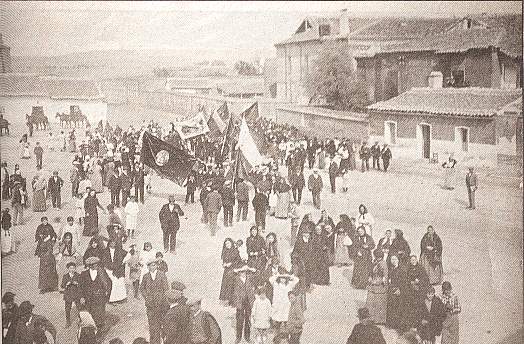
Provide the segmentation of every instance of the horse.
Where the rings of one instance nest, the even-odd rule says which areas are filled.
[[[45,130],[50,129],[50,126],[49,121],[47,116],[26,115],[27,122],[32,124],[35,129],[38,130]]]
[[[87,125],[87,117],[83,114],[78,114],[73,112],[70,116],[71,117],[71,121],[76,129],[77,125],[78,123],[78,127],[88,126]]]
[[[71,127],[71,116],[67,114],[63,113],[60,114],[58,111],[54,117],[59,119],[61,128],[64,128]]]
[[[5,130],[6,135],[8,135],[10,134],[9,127],[10,123],[5,119],[4,120],[3,115],[1,115],[0,120],[0,135],[1,137],[3,133]]]

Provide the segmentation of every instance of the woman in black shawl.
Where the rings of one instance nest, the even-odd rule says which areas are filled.
[[[386,326],[391,329],[400,330],[402,327],[402,320],[404,316],[405,306],[407,295],[407,277],[406,268],[399,265],[399,260],[397,256],[390,256],[391,266],[388,270],[388,292],[386,316]]]
[[[426,292],[430,286],[429,279],[424,268],[420,265],[416,256],[412,254],[407,269],[407,291],[406,306],[404,316],[405,323],[403,329],[407,329],[415,327],[415,324],[418,320],[418,312],[417,308],[422,299],[424,300]]]
[[[442,242],[439,236],[435,232],[433,226],[427,226],[427,233],[423,237],[420,246],[421,248],[420,263],[423,267],[428,275],[429,281],[432,285],[442,283],[442,276],[443,272],[442,261]]]
[[[311,213],[308,213],[304,215],[304,216],[299,227],[299,229],[297,234],[297,238],[301,237],[304,233],[310,233],[314,232],[315,226],[314,222],[311,219]]]
[[[83,256],[83,263],[86,264],[86,260],[91,257],[98,257],[102,262],[103,254],[103,250],[104,248],[102,244],[101,246],[100,240],[97,239],[99,238],[92,238],[89,243],[87,248]]]
[[[85,215],[84,220],[84,227],[83,236],[91,236],[99,232],[98,223],[98,207],[105,213],[104,208],[100,204],[96,196],[95,190],[90,190],[89,194],[86,198],[84,202]]]
[[[388,264],[388,268],[391,268],[391,264],[390,257],[394,255],[398,258],[400,262],[400,266],[407,267],[411,251],[408,243],[403,236],[403,232],[399,229],[395,229],[395,238],[393,239],[389,250],[387,262]]]
[[[39,288],[41,294],[48,292],[56,291],[58,288],[58,276],[56,268],[56,260],[53,251],[54,241],[49,238],[49,239],[42,242],[39,247],[37,254],[40,259],[38,288]]]
[[[367,289],[368,280],[372,272],[373,267],[372,256],[372,252],[375,247],[375,244],[372,237],[367,234],[364,226],[360,226],[357,230],[357,237],[353,244],[355,247],[355,258],[353,274],[351,284],[357,289]]]
[[[224,269],[223,274],[220,291],[219,300],[229,305],[233,292],[234,283],[235,279],[235,275],[233,269],[241,260],[241,258],[237,247],[235,247],[235,244],[231,238],[226,238],[223,244],[223,248],[222,250],[221,257],[223,264]]]
[[[312,278],[311,283],[318,285],[329,285],[330,281],[329,266],[329,257],[328,253],[329,247],[329,243],[327,238],[327,234],[320,226],[316,226],[315,231],[312,237],[311,244],[312,248],[311,251],[312,265],[311,274]]]

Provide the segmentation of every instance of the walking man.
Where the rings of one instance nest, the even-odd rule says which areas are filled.
[[[219,213],[222,207],[222,197],[218,192],[216,186],[212,186],[212,190],[207,196],[205,202],[205,207],[208,213],[207,217],[209,222],[209,227],[211,232],[211,236],[215,236],[217,228],[218,213]]]
[[[233,210],[235,202],[235,197],[234,192],[231,186],[231,181],[227,180],[224,185],[221,191],[224,219],[224,227],[232,227],[233,217]]]
[[[63,275],[61,284],[61,288],[63,291],[63,296],[65,304],[66,328],[71,327],[71,312],[72,304],[74,303],[77,310],[79,309],[80,299],[79,275],[76,269],[76,262],[70,262],[66,264],[67,272]]]
[[[469,167],[469,171],[466,175],[466,183],[468,194],[469,201],[469,205],[466,209],[475,209],[475,193],[478,187],[478,181],[476,173],[474,173],[474,169],[473,167]]]
[[[323,186],[322,178],[321,177],[318,173],[318,169],[315,168],[313,171],[313,174],[309,176],[308,181],[308,188],[312,194],[313,203],[315,207],[315,208],[320,209],[321,207],[321,200],[320,196]]]
[[[249,205],[249,187],[247,183],[243,179],[239,178],[238,183],[236,189],[236,196],[238,204],[237,209],[237,214],[236,221],[239,222],[242,214],[242,221],[246,221],[248,213]]]
[[[149,328],[150,340],[150,344],[161,344],[162,330],[162,325],[165,314],[169,306],[167,301],[166,294],[169,288],[167,278],[163,272],[158,270],[156,258],[154,258],[147,262],[148,269],[149,271],[143,277],[140,289],[142,296],[144,297]]]
[[[331,159],[331,162],[329,166],[329,175],[331,190],[332,194],[336,192],[336,179],[338,172],[338,165],[334,159]]]
[[[176,236],[178,231],[180,227],[180,221],[179,216],[184,216],[184,213],[179,205],[175,203],[175,196],[171,195],[169,198],[169,203],[164,205],[161,209],[159,216],[160,221],[163,234],[164,250],[166,252],[171,251],[169,252],[175,253],[176,245]]]
[[[11,204],[13,211],[13,224],[14,226],[23,224],[23,213],[25,201],[25,194],[22,189],[22,185],[19,181],[15,181],[13,186]]]
[[[58,172],[54,170],[53,175],[49,180],[48,183],[48,192],[49,192],[51,196],[52,204],[53,208],[57,208],[60,209],[61,207],[61,187],[62,189],[64,183],[62,179],[58,176]]]
[[[381,149],[377,140],[371,148],[370,147],[370,151],[372,158],[373,164],[373,168],[378,169],[376,170],[381,170],[380,165]]]
[[[125,207],[129,198],[130,195],[130,191],[132,187],[132,181],[131,177],[128,173],[128,168],[126,167],[122,169],[122,174],[120,175],[121,185],[122,198],[121,202],[123,207]]]
[[[172,289],[166,292],[166,297],[169,303],[169,308],[164,317],[163,326],[164,344],[184,344],[188,342],[189,336],[189,331],[190,311],[189,307],[186,303],[186,299],[183,295],[183,290],[185,289],[185,285],[176,281],[172,283]]]
[[[120,197],[121,183],[121,179],[119,175],[118,176],[118,171],[113,170],[110,175],[108,182],[108,188],[110,189],[111,197],[111,204],[112,204],[117,207],[120,207]],[[79,190],[83,191],[82,189]]]
[[[297,168],[290,177],[290,179],[294,201],[295,202],[299,205],[300,205],[302,196],[302,192],[305,185],[305,179],[304,177],[302,168]]]
[[[36,142],[36,145],[34,149],[34,153],[36,157],[36,168],[38,169],[40,168],[41,170],[43,163],[43,149],[40,145],[40,142]]]
[[[387,172],[387,170],[390,164],[390,160],[392,159],[392,154],[390,149],[388,145],[386,144],[384,144],[384,145],[381,152],[382,160],[383,160],[384,172]]]
[[[369,171],[369,160],[371,153],[366,141],[364,141],[360,149],[359,153],[361,161],[361,170],[362,172]]]
[[[236,343],[240,343],[242,339],[242,334],[244,334],[244,339],[248,342],[250,342],[250,330],[251,324],[250,322],[252,305],[255,299],[255,284],[252,278],[252,275],[247,275],[248,270],[252,272],[256,270],[246,265],[242,267],[234,270],[237,274],[234,282],[232,303],[236,309]]]

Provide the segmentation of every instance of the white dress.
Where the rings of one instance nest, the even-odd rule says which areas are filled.
[[[298,277],[293,276],[293,279],[286,284],[276,282],[277,276],[273,276],[269,278],[269,280],[273,287],[273,289],[272,320],[280,322],[286,322],[288,319],[290,304],[288,294],[294,287],[298,282]]]
[[[126,215],[125,220],[126,229],[135,230],[137,226],[138,210],[139,212],[138,203],[136,202],[128,202],[126,205],[124,210]]]
[[[364,226],[365,230],[366,230],[366,234],[372,236],[372,228],[375,222],[375,221],[373,217],[370,213],[365,213],[367,214],[359,214],[359,215],[357,219],[357,227]]]
[[[125,276],[118,278],[114,276],[112,270],[106,269],[108,275],[112,282],[112,287],[109,300],[110,303],[115,302],[121,301],[127,298],[127,292],[125,280]],[[131,256],[128,252],[122,262],[124,265],[130,258]]]

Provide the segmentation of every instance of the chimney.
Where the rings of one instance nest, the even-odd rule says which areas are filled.
[[[348,36],[349,34],[349,18],[347,9],[343,9],[342,8],[341,13],[339,20],[339,34],[342,36]]]
[[[428,87],[434,89],[441,89],[443,86],[443,74],[439,71],[434,71],[432,72],[431,72],[428,78]]]

